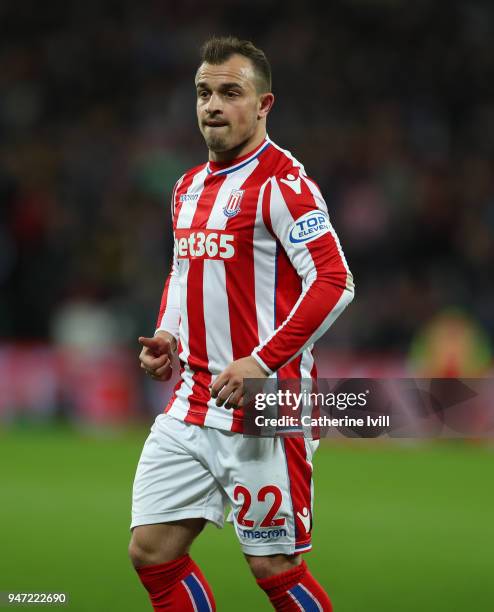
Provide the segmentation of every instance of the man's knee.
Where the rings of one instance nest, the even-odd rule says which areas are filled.
[[[245,554],[245,557],[254,576],[258,579],[267,578],[289,570],[297,566],[301,563],[302,559],[300,555],[285,555],[255,556]]]
[[[158,558],[163,547],[162,543],[155,540],[154,542],[146,535],[146,526],[136,528],[133,530],[128,550],[129,556],[132,563],[135,568],[156,564],[161,562]]]
[[[202,530],[205,524],[205,519],[187,519],[181,521],[152,525],[137,526],[133,529],[128,551],[130,559],[136,568],[148,565],[153,565],[168,562],[187,554],[194,539]]]

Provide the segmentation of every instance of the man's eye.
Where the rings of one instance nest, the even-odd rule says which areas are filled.
[[[201,98],[207,98],[208,96],[208,92],[204,90],[198,93],[198,96]]]
[[[238,96],[238,93],[234,91],[228,91],[227,93],[227,97],[232,98]]]

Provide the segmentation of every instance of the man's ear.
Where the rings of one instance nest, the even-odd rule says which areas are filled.
[[[270,93],[265,93],[260,95],[259,102],[258,119],[261,119],[267,116],[271,109],[274,103],[274,94]]]

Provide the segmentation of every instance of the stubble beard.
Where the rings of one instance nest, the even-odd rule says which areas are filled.
[[[214,152],[223,152],[228,150],[228,146],[226,137],[219,135],[211,134],[213,135],[204,135],[204,136],[208,149]]]

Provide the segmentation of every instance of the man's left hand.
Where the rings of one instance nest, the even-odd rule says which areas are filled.
[[[225,408],[235,408],[242,405],[243,385],[244,379],[255,378],[267,378],[268,374],[264,371],[253,357],[244,357],[233,362],[219,374],[211,388],[211,397],[217,398],[216,405],[221,406],[225,404]]]

